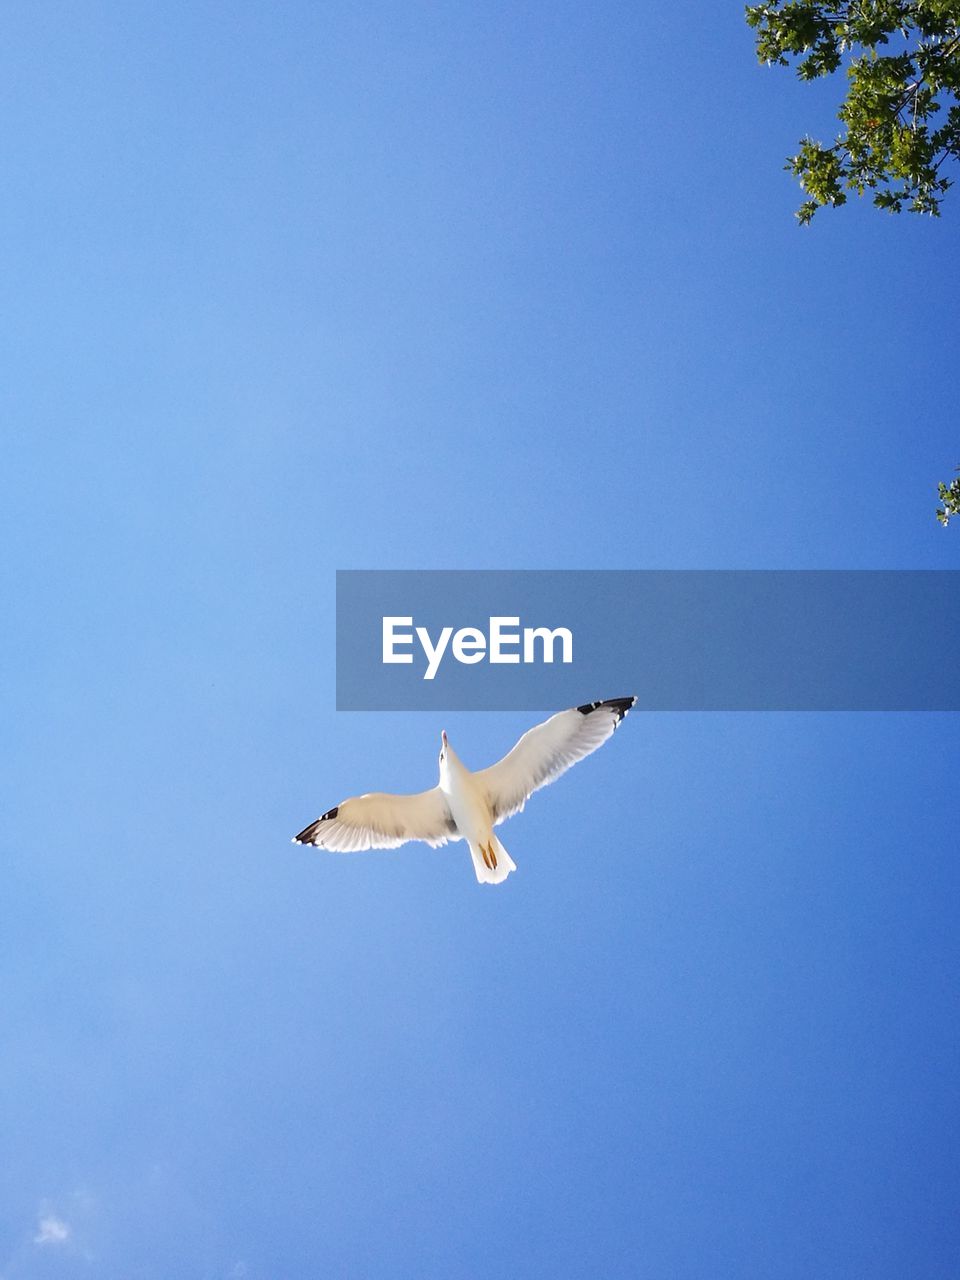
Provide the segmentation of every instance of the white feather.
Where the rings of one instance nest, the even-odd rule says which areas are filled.
[[[510,752],[494,765],[475,774],[475,779],[484,789],[495,826],[523,809],[528,798],[537,790],[551,783],[573,765],[597,749],[610,738],[635,699],[625,708],[605,703],[597,704],[585,713],[576,708],[561,712],[525,733]]]
[[[439,786],[428,791],[407,795],[372,793],[348,799],[312,824],[296,837],[294,841],[340,852],[353,852],[376,848],[394,848],[412,840],[421,840],[432,846],[439,846],[459,837],[446,800]]]

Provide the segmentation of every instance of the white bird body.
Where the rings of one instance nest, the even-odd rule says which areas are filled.
[[[468,842],[478,883],[500,883],[517,867],[493,831],[493,817],[485,790],[477,781],[478,775],[466,768],[449,745],[444,731],[442,735],[443,750],[440,759],[440,775],[439,788],[443,792],[460,836]]]
[[[491,767],[472,773],[455,754],[444,731],[441,736],[439,784],[431,790],[413,795],[371,793],[343,801],[298,834],[293,840],[336,851],[351,852],[375,847],[392,848],[414,839],[435,846],[463,838],[468,844],[478,882],[500,884],[517,867],[492,828],[522,809],[531,794],[552,781],[607,740],[637,700],[633,697],[590,703],[557,714],[525,733],[507,755]]]

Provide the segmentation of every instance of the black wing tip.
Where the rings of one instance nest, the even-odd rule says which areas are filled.
[[[337,818],[339,806],[335,806],[309,825],[294,837],[292,842],[299,844],[314,844],[323,822]]]
[[[582,715],[588,715],[600,708],[609,708],[616,712],[618,725],[637,702],[637,696],[622,698],[609,699],[581,705],[576,708]]]

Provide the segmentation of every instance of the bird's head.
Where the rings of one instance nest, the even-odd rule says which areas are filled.
[[[449,766],[450,758],[453,754],[452,749],[449,745],[445,729],[441,733],[441,744],[439,758],[440,773],[442,778]]]

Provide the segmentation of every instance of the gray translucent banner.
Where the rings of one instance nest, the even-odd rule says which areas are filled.
[[[737,710],[960,711],[960,571],[374,571],[337,573],[337,708],[343,710],[551,710],[602,698],[637,694],[639,707],[651,710]]]

